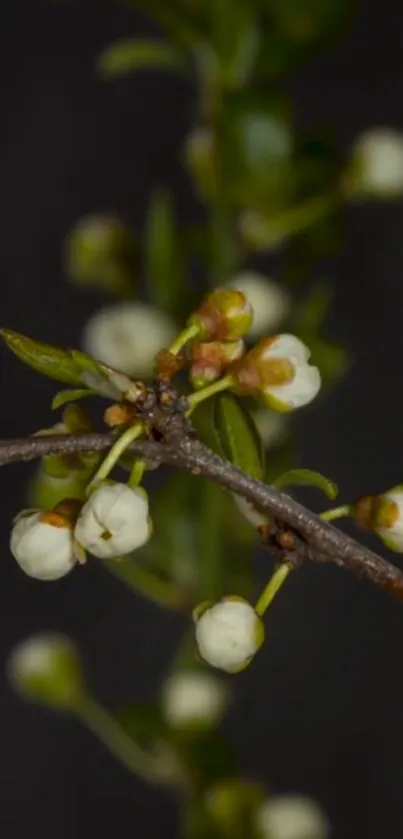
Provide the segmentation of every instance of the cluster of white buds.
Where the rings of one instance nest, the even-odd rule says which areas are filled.
[[[202,659],[213,667],[217,668],[229,673],[236,673],[247,667],[264,641],[264,624],[249,602],[238,596],[226,596],[216,604],[205,603],[196,608],[194,615],[196,626],[196,641],[199,653]]]
[[[282,334],[277,336],[264,338],[234,365],[235,388],[239,394],[259,396],[270,407],[278,411],[289,411],[303,406],[311,402],[319,392],[321,384],[320,372],[317,367],[309,364],[310,350],[300,339],[290,334]]]
[[[317,803],[311,799],[304,796],[294,795],[282,795],[265,800],[256,811],[255,821],[257,835],[263,839],[326,839],[329,835],[329,820]]]
[[[148,498],[145,490],[139,487],[131,488],[124,483],[104,483],[94,490],[85,504],[73,499],[62,502],[52,510],[22,513],[15,522],[11,533],[10,546],[11,552],[20,566],[29,576],[44,580],[56,580],[66,575],[79,562],[85,562],[86,551],[101,559],[115,558],[135,550],[147,542],[152,533],[152,524],[149,512]]]

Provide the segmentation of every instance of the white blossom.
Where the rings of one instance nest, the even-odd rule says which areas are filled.
[[[270,278],[253,271],[246,271],[240,273],[233,278],[228,285],[233,288],[242,292],[248,300],[253,310],[253,320],[252,325],[247,336],[253,340],[276,329],[288,314],[290,307],[290,296],[284,288]]]
[[[310,351],[306,345],[298,338],[289,334],[281,334],[272,339],[268,339],[266,348],[262,354],[262,359],[271,362],[284,360],[290,367],[292,372],[290,378],[286,378],[285,382],[281,384],[267,384],[263,389],[263,395],[270,406],[280,410],[292,410],[304,406],[313,400],[319,392],[321,385],[321,379],[319,369],[309,363]]]
[[[267,800],[261,805],[256,814],[256,824],[258,835],[263,839],[325,839],[329,834],[329,823],[326,816],[316,802],[304,796],[288,795],[281,795]]]
[[[73,532],[67,521],[63,524],[61,517],[56,518],[57,523],[52,523],[53,517],[51,513],[35,512],[19,518],[15,523],[11,532],[10,545],[11,552],[19,565],[28,576],[42,580],[55,580],[61,578],[71,571],[76,562]]]
[[[169,724],[174,727],[214,725],[218,722],[224,713],[227,702],[227,690],[222,681],[209,673],[192,670],[179,672],[172,675],[164,686],[162,699],[164,716]]]
[[[262,621],[248,602],[239,597],[227,597],[209,607],[198,617],[196,612],[196,640],[201,657],[212,666],[227,672],[236,672],[247,666],[263,642],[264,636],[264,629]]]
[[[357,139],[353,155],[353,163],[351,172],[352,180],[352,188],[360,193],[383,197],[391,197],[400,195],[403,191],[403,133],[394,129],[386,127],[375,127],[368,130]]]
[[[112,558],[124,555],[140,547],[148,541],[152,532],[152,526],[149,514],[148,498],[146,492],[140,487],[131,488],[123,483],[106,484],[93,491],[88,500],[84,505],[78,518],[75,530],[75,538],[81,546],[95,556],[104,559]]]
[[[374,527],[376,532],[390,549],[396,552],[403,552],[403,486],[399,486],[392,489],[378,497],[376,520]]]
[[[126,302],[102,308],[91,317],[84,330],[83,345],[86,351],[96,359],[128,375],[144,378],[152,374],[154,359],[158,351],[169,346],[175,336],[175,326],[170,317],[156,307],[138,302],[130,303]]]

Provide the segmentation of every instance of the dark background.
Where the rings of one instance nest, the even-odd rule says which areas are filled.
[[[2,0],[0,41],[1,81],[1,323],[56,343],[77,344],[81,328],[99,300],[66,284],[61,267],[61,241],[77,218],[88,212],[116,209],[136,228],[140,227],[151,187],[163,181],[174,188],[183,218],[196,209],[178,156],[184,133],[192,123],[193,93],[182,81],[151,73],[109,84],[98,83],[92,68],[99,49],[117,37],[154,30],[148,21],[116,2],[54,2]],[[320,799],[334,823],[336,839],[394,837],[403,833],[403,611],[389,596],[335,568],[319,566],[297,574],[270,610],[266,643],[254,666],[237,680],[238,698],[226,729],[247,773],[260,773],[277,790],[304,791]],[[350,208],[344,252],[317,273],[335,280],[336,294],[329,330],[352,349],[356,362],[348,378],[317,408],[302,413],[299,428],[302,464],[325,472],[341,484],[341,498],[390,487],[403,479],[401,419],[403,340],[403,206],[373,206]],[[151,790],[120,767],[94,738],[73,721],[24,704],[14,696],[3,676],[0,691],[0,824],[9,839],[36,828],[43,837],[109,837],[112,831],[167,838],[176,834],[175,808],[168,795]],[[180,635],[182,622],[139,599],[93,564],[49,587],[23,576],[8,554],[10,520],[23,503],[24,483],[31,468],[18,465],[1,470],[0,646],[2,666],[15,641],[45,627],[68,632],[80,645],[94,690],[107,705],[153,696]],[[354,27],[344,43],[310,64],[291,84],[300,125],[328,120],[346,150],[359,130],[377,123],[403,128],[403,12],[389,1],[379,4],[361,3]],[[52,385],[1,352],[1,437],[20,436],[48,424]]]

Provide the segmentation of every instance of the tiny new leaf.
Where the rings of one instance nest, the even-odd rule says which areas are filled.
[[[334,500],[337,496],[338,492],[338,488],[335,482],[318,472],[307,469],[292,469],[279,476],[273,481],[273,485],[279,490],[283,490],[285,487],[295,485],[308,486],[312,486],[322,490],[329,499]]]
[[[23,362],[37,371],[50,378],[83,388],[83,386],[98,394],[107,398],[116,399],[123,395],[134,403],[143,391],[143,387],[132,380],[124,374],[97,361],[85,353],[77,350],[64,349],[32,339],[26,336],[8,329],[0,329],[0,336],[12,352]]]
[[[51,405],[52,409],[55,410],[64,405],[71,402],[93,395],[95,395],[95,391],[88,389],[67,389],[58,392],[53,398]]]

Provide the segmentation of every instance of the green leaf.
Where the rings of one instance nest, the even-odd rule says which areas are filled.
[[[212,19],[212,46],[218,60],[221,84],[231,87],[241,86],[248,81],[252,73],[259,44],[259,31],[256,18],[256,14],[252,4],[245,3],[245,0],[220,0],[220,2],[213,2],[211,7]]]
[[[53,379],[75,385],[81,383],[82,368],[72,356],[69,350],[62,349],[46,343],[35,340],[9,329],[0,329],[0,335],[8,347],[21,361],[39,372]]]
[[[183,302],[183,298],[186,294],[185,271],[184,257],[177,230],[171,198],[167,192],[159,191],[152,196],[149,207],[147,220],[146,245],[147,278],[153,302],[173,314],[177,313],[178,302]]]
[[[107,79],[120,77],[139,70],[159,70],[186,71],[187,63],[183,53],[169,43],[157,40],[129,38],[115,42],[102,51],[97,60],[96,69],[101,77]]]
[[[240,400],[232,394],[220,394],[213,402],[213,425],[218,445],[223,456],[250,476],[261,480],[264,475],[264,460],[262,443],[259,436],[252,418]]]
[[[273,482],[274,486],[280,491],[285,487],[294,485],[313,486],[322,490],[329,499],[334,500],[337,496],[339,490],[335,482],[318,472],[307,469],[291,469],[276,478]]]
[[[107,398],[116,399],[123,395],[131,401],[135,401],[140,392],[138,385],[126,375],[97,361],[84,352],[56,347],[52,345],[32,339],[26,336],[8,329],[1,329],[0,334],[7,346],[21,361],[42,374],[52,379],[75,385],[87,385],[89,390]]]
[[[77,389],[73,390],[67,390],[59,391],[53,398],[51,405],[52,409],[55,410],[60,407],[70,402],[74,401],[93,395],[95,395],[95,391],[87,389]]]

